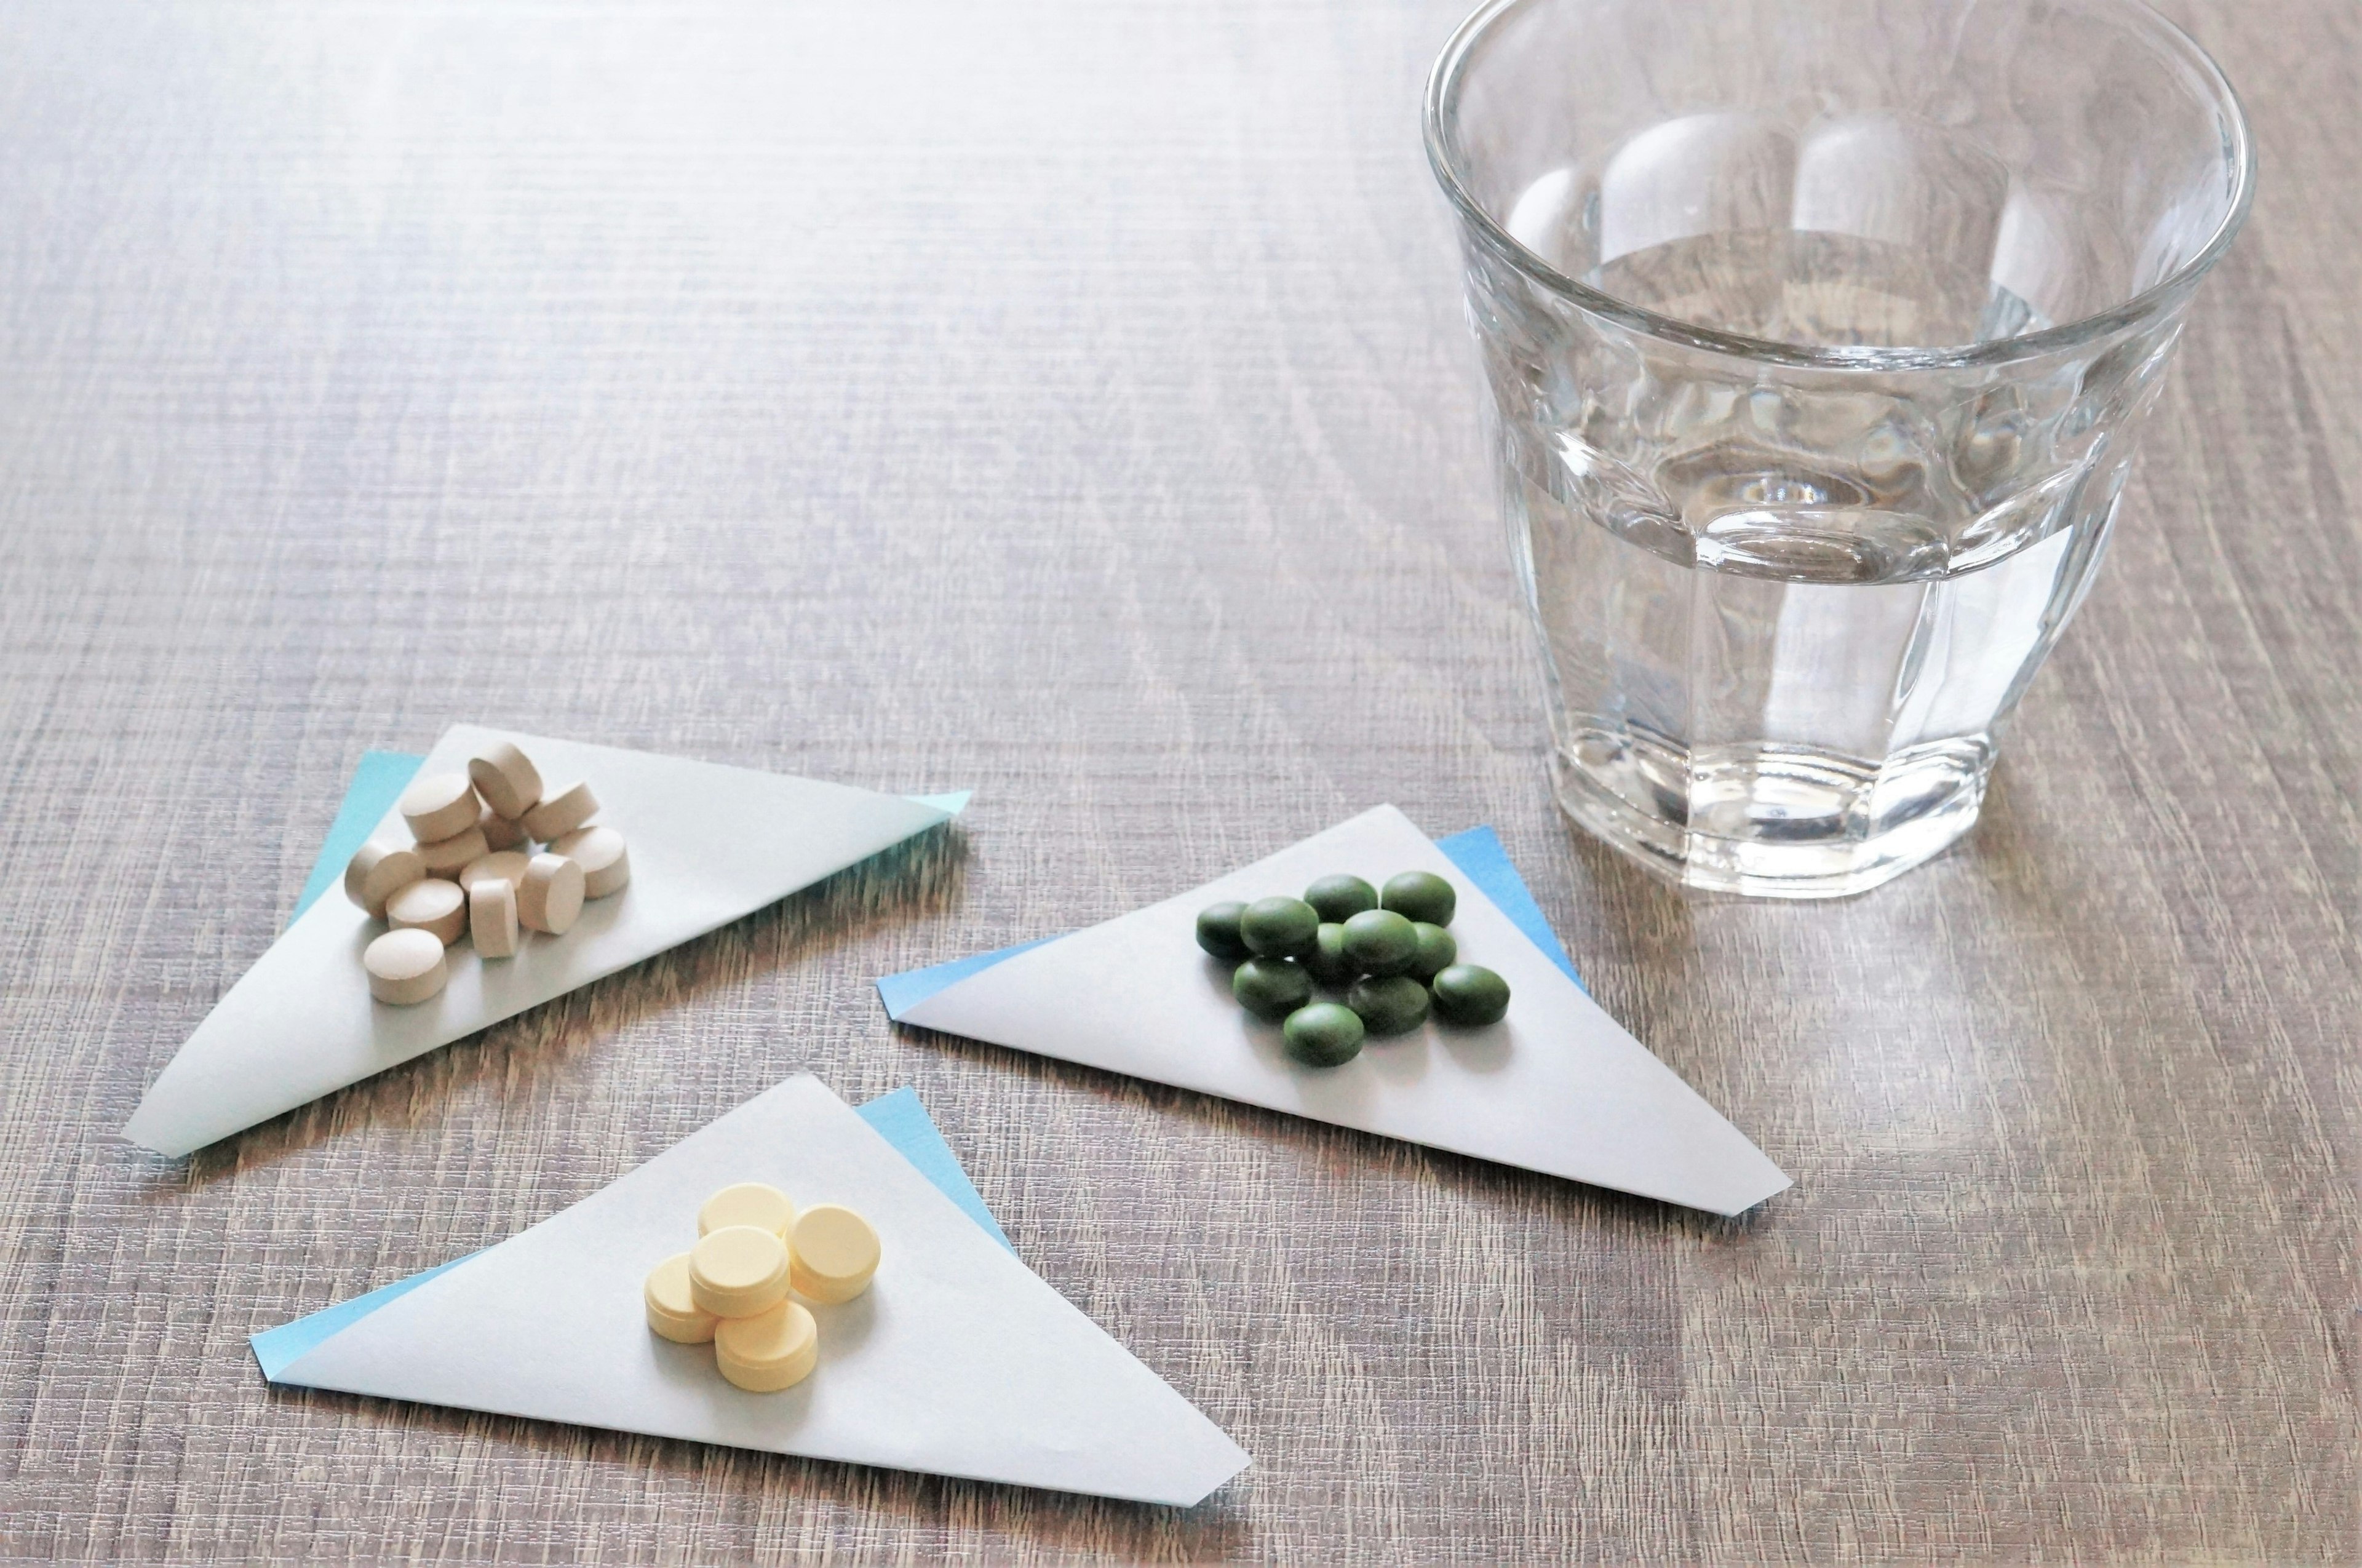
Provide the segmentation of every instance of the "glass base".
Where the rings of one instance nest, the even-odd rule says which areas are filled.
[[[1816,750],[1759,744],[1703,748],[1689,752],[1592,731],[1553,758],[1557,800],[1573,821],[1656,876],[1683,887],[1762,897],[1809,899],[1841,897],[1868,890],[1931,858],[1965,834],[1977,820],[1992,755],[1990,745],[1975,740],[1945,741],[1899,753],[1876,768]]]

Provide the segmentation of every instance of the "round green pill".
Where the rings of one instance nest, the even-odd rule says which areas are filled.
[[[1323,922],[1341,923],[1354,915],[1379,908],[1379,892],[1365,880],[1350,875],[1332,875],[1317,879],[1305,892],[1303,900],[1313,907]]]
[[[1309,1066],[1329,1067],[1341,1065],[1359,1054],[1367,1031],[1362,1018],[1350,1008],[1334,1002],[1317,1002],[1299,1009],[1287,1018],[1283,1030],[1286,1050],[1290,1056]]]
[[[1248,907],[1242,902],[1228,901],[1209,906],[1200,911],[1196,921],[1196,938],[1199,946],[1212,956],[1235,962],[1248,957],[1249,952],[1240,933],[1241,920]]]
[[[1318,928],[1314,947],[1303,956],[1302,962],[1313,979],[1320,986],[1341,990],[1362,973],[1361,967],[1344,949],[1343,925],[1326,922]]]
[[[1381,1036],[1399,1034],[1417,1028],[1426,1019],[1430,1006],[1428,988],[1406,974],[1389,977],[1366,978],[1355,984],[1347,995],[1346,1006],[1360,1017],[1370,1033]]]
[[[1258,955],[1295,956],[1308,950],[1313,943],[1321,920],[1310,905],[1294,898],[1278,897],[1261,899],[1247,906],[1240,920],[1240,932],[1247,950]]]
[[[1381,977],[1403,973],[1417,957],[1418,935],[1413,922],[1400,914],[1385,911],[1370,911],[1355,915],[1342,925],[1342,941],[1345,953],[1368,974]]]
[[[1381,900],[1381,908],[1402,914],[1407,920],[1448,927],[1456,910],[1456,894],[1451,883],[1432,873],[1415,871],[1399,874],[1386,881]]]
[[[1414,922],[1417,944],[1413,959],[1406,973],[1422,981],[1431,981],[1435,976],[1457,962],[1456,940],[1442,927],[1423,922]]]
[[[1488,968],[1473,965],[1455,965],[1440,971],[1432,981],[1434,1011],[1441,1021],[1463,1027],[1477,1027],[1497,1022],[1505,1016],[1510,999],[1510,988],[1503,977]]]
[[[1312,980],[1301,966],[1286,958],[1261,956],[1248,959],[1233,972],[1232,995],[1250,1013],[1269,1022],[1280,1022],[1310,1000],[1313,994]]]

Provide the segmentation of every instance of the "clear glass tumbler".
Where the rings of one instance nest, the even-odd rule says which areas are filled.
[[[1460,220],[1469,305],[1495,397],[1506,513],[1548,672],[1557,797],[1575,821],[1659,874],[1693,887],[1793,897],[1837,896],[1871,888],[1939,852],[1974,823],[2002,725],[2085,594],[2108,540],[2141,418],[2157,393],[2191,293],[2245,219],[2254,171],[2245,117],[2221,72],[2184,34],[2134,0],[1495,0],[1464,23],[1436,64],[1426,105],[1427,149]]]

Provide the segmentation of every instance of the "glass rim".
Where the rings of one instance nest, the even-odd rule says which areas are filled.
[[[2241,230],[2252,204],[2257,168],[2253,140],[2244,106],[2216,61],[2179,26],[2142,0],[2086,0],[2101,8],[2114,11],[2193,70],[2213,93],[2230,133],[2236,179],[2225,214],[2204,245],[2170,274],[2117,304],[2034,333],[1957,346],[1816,347],[1722,331],[1648,310],[1591,287],[1557,270],[1507,232],[1471,193],[1458,173],[1458,149],[1446,128],[1446,115],[1456,104],[1473,49],[1504,14],[1544,0],[1485,0],[1459,25],[1431,68],[1424,99],[1423,138],[1430,168],[1468,230],[1515,270],[1591,314],[1603,316],[1645,336],[1730,357],[1799,368],[1876,371],[1967,368],[2012,362],[2078,347],[2132,326],[2158,312],[2212,269]]]

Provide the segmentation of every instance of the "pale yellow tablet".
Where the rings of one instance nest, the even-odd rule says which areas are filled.
[[[787,1246],[776,1233],[752,1226],[727,1226],[701,1237],[689,1255],[691,1297],[698,1307],[725,1319],[757,1314],[785,1298],[788,1286],[789,1264]]]
[[[520,921],[529,929],[560,936],[572,928],[581,911],[584,894],[584,877],[579,864],[563,856],[546,853],[533,856],[517,886]]]
[[[471,892],[478,882],[488,879],[506,881],[513,887],[521,882],[531,857],[521,851],[492,851],[468,864],[458,876],[462,889]]]
[[[717,1366],[728,1382],[751,1392],[776,1392],[793,1386],[810,1375],[817,1364],[817,1327],[810,1312],[798,1303],[784,1300],[757,1315],[719,1322],[714,1337]]]
[[[517,850],[529,842],[520,822],[502,817],[489,807],[485,807],[479,816],[477,827],[484,835],[489,848],[495,852]]]
[[[525,832],[535,841],[550,843],[585,824],[596,812],[600,805],[587,784],[579,782],[547,795],[523,816]]]
[[[415,780],[403,794],[397,806],[418,843],[426,844],[447,839],[475,825],[480,806],[467,776],[461,772],[427,775]]]
[[[455,882],[428,878],[403,888],[394,894],[387,905],[387,920],[396,930],[414,929],[429,932],[447,946],[457,941],[465,929],[468,917],[465,895]]]
[[[496,878],[480,878],[473,888],[466,890],[469,907],[470,938],[480,956],[487,959],[513,957],[519,946],[520,933],[515,885]]]
[[[789,1229],[790,1282],[797,1294],[822,1304],[836,1304],[854,1299],[868,1287],[882,1254],[877,1233],[861,1215],[838,1204],[819,1204],[801,1211]]]
[[[442,991],[448,978],[444,943],[429,932],[414,929],[398,929],[380,935],[364,950],[363,962],[372,996],[380,1002],[401,1006],[424,1002]]]
[[[700,1236],[734,1225],[745,1225],[771,1231],[784,1241],[796,1211],[788,1195],[768,1184],[741,1183],[722,1189],[708,1198],[698,1213]]]
[[[447,839],[417,845],[416,848],[428,876],[449,880],[458,880],[464,867],[490,854],[489,845],[482,831],[471,823],[465,831]]]
[[[627,884],[631,871],[624,835],[610,826],[593,825],[570,832],[549,845],[551,852],[569,857],[584,867],[586,898],[600,899],[619,891]]]
[[[537,768],[515,745],[503,741],[495,743],[468,763],[468,772],[475,790],[489,807],[504,819],[515,821],[539,802],[543,786]]]
[[[425,877],[423,860],[414,849],[372,842],[364,845],[348,864],[344,876],[344,889],[351,901],[372,916],[382,920],[391,895]]]
[[[664,1339],[685,1344],[707,1343],[714,1340],[718,1318],[696,1306],[690,1290],[690,1255],[686,1253],[669,1257],[650,1273],[644,1285],[644,1303],[649,1328]]]

